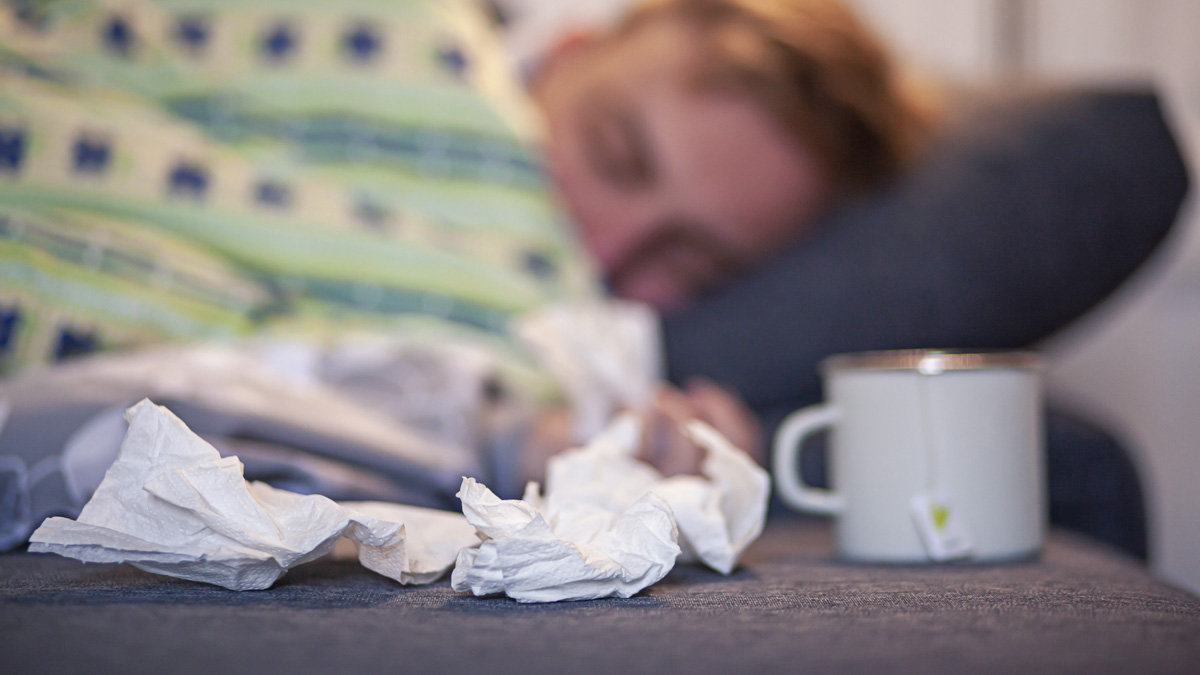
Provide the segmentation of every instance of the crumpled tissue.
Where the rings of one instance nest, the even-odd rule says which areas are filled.
[[[474,528],[458,514],[384,504],[340,505],[320,495],[302,495],[243,480],[242,466],[236,457],[223,457],[168,410],[144,399],[126,412],[129,427],[117,459],[76,521],[59,517],[47,519],[31,538],[30,551],[54,553],[88,562],[127,562],[149,572],[213,584],[235,590],[266,589],[289,569],[327,554],[343,536],[353,542],[362,565],[402,583],[428,583],[445,573],[460,548],[479,542]]]
[[[762,533],[770,485],[767,473],[710,426],[693,419],[683,430],[706,452],[701,475],[665,478],[651,466],[636,459],[642,426],[636,416],[619,417],[589,444],[553,457],[548,464],[545,497],[539,495],[539,485],[530,483],[522,500],[501,500],[476,480],[465,478],[459,494],[467,520],[487,538],[478,548],[461,550],[451,579],[454,590],[480,595],[503,593],[520,602],[544,602],[630,596],[663,578],[678,561],[699,561],[724,574],[731,572],[744,550]]]
[[[620,409],[643,409],[651,402],[661,383],[663,367],[659,318],[650,306],[627,301],[598,300],[578,304],[554,305],[523,315],[517,321],[513,331],[539,362],[555,379],[565,394],[571,409],[572,436],[576,442],[584,442],[598,434]]]

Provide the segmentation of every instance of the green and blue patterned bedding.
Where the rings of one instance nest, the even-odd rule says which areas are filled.
[[[356,330],[483,339],[507,349],[510,317],[549,302],[591,297],[596,291],[588,263],[578,254],[543,180],[534,145],[534,122],[483,19],[466,0],[346,0],[335,2],[288,0],[9,0],[0,13],[0,360],[6,371],[57,360],[76,353],[165,341],[275,334],[316,338]]]

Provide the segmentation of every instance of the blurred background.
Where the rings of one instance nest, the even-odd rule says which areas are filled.
[[[8,0],[0,57],[12,72],[0,92],[0,245],[37,240],[38,258],[13,245],[0,271],[40,276],[58,294],[122,317],[103,324],[43,303],[37,322],[11,308],[38,306],[39,299],[0,286],[0,358],[27,363],[52,360],[108,345],[150,343],[164,336],[218,338],[256,332],[287,336],[405,329],[436,348],[449,334],[509,354],[499,330],[513,314],[551,301],[593,297],[598,290],[539,178],[538,160],[528,149],[534,124],[498,69],[510,65],[528,76],[563,33],[614,20],[630,0],[477,0],[504,32],[497,43],[476,17],[428,2],[264,0],[242,3],[220,0],[86,1],[58,3],[65,26],[87,39],[47,41],[42,2]],[[1154,570],[1200,593],[1200,212],[1194,187],[1172,239],[1121,293],[1045,346],[1053,360],[1048,383],[1053,396],[1113,429],[1136,454],[1147,493]],[[1154,82],[1193,167],[1200,156],[1200,3],[1196,0],[850,0],[911,67],[930,78],[968,87],[1002,87],[1019,79],[1071,83]],[[229,44],[210,45],[210,15],[217,10],[241,16]],[[54,142],[72,142],[73,169],[38,164]],[[154,279],[154,294],[137,294],[118,286],[133,275]],[[74,89],[46,64],[86,75],[87,96]],[[263,22],[283,11],[303,15],[303,24],[268,24]],[[135,155],[114,140],[149,139]],[[355,22],[355,16],[383,12],[388,23]],[[151,236],[138,236],[137,226],[166,223]],[[302,38],[325,45],[324,51],[296,48]],[[80,231],[103,232],[103,240],[77,238]],[[275,354],[278,359],[304,360],[302,352]],[[288,80],[301,72],[311,91]],[[77,282],[87,297],[62,291]],[[283,234],[304,246],[280,247]],[[30,180],[4,182],[21,169]],[[210,50],[234,60],[200,58]],[[69,181],[70,201],[58,191]]]

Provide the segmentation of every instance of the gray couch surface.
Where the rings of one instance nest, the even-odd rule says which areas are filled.
[[[404,587],[349,562],[319,561],[294,569],[271,590],[243,593],[146,574],[128,566],[88,565],[56,557],[23,553],[0,554],[0,670],[7,673],[326,673],[425,672],[530,673],[553,672],[621,673],[894,672],[1194,672],[1200,664],[1200,599],[1155,579],[1129,558],[1070,535],[1054,533],[1040,559],[1003,565],[885,566],[850,564],[833,559],[829,528],[809,520],[775,518],[729,578],[699,567],[678,566],[665,580],[632,599],[524,606],[504,598],[475,598],[454,593],[446,580],[427,587]]]

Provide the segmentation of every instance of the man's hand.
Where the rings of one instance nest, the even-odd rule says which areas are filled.
[[[638,458],[651,464],[666,476],[682,474],[699,474],[704,452],[683,434],[682,424],[691,419],[698,419],[712,426],[761,464],[765,459],[758,420],[737,395],[706,379],[695,379],[688,382],[684,390],[665,385],[659,389],[653,407],[644,416],[644,434]]]
[[[692,419],[698,419],[712,426],[761,464],[765,461],[758,420],[737,395],[708,380],[694,379],[681,389],[668,385],[661,386],[652,405],[641,413],[644,431],[637,458],[649,463],[666,476],[700,473],[704,452],[683,433],[682,425]],[[571,446],[570,439],[570,418],[565,409],[538,417],[520,457],[518,469],[527,480],[544,480],[545,464],[551,456]]]

